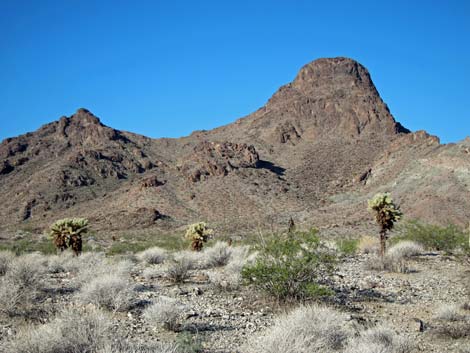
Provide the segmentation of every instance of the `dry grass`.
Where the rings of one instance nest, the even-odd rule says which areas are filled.
[[[117,340],[119,341],[108,344],[103,348],[95,353],[183,353],[176,344],[157,342],[149,343],[129,342],[125,342],[121,340]]]
[[[145,262],[149,264],[160,264],[164,262],[168,257],[168,254],[166,250],[158,247],[153,247],[148,249],[147,249],[137,254],[137,258],[141,261]]]
[[[465,319],[465,315],[460,314],[460,309],[458,305],[454,304],[448,305],[447,303],[446,305],[442,305],[437,311],[435,318],[439,320],[446,321],[452,321],[450,322],[460,321]]]
[[[85,284],[77,295],[78,301],[85,304],[93,304],[98,307],[107,309],[115,312],[128,310],[133,304],[135,300],[135,294],[129,279],[118,274],[112,273],[110,274],[102,275]]]
[[[13,261],[15,257],[14,253],[13,253],[9,251],[0,251],[0,276],[1,276],[5,275],[9,267]]]
[[[411,241],[401,241],[388,249],[385,255],[383,260],[378,256],[373,257],[366,263],[366,267],[371,270],[383,271],[384,270],[395,272],[406,273],[410,271],[408,264],[408,260],[413,256],[421,254],[425,249],[419,244],[415,242]]]
[[[28,327],[18,332],[11,340],[1,343],[1,347],[4,352],[27,353],[72,353],[95,352],[104,346],[107,339],[110,322],[105,314],[95,309],[89,309],[68,308],[50,322],[43,325]]]
[[[167,297],[161,296],[151,305],[146,308],[143,313],[143,316],[146,322],[152,325],[156,324],[160,324],[167,329],[173,331],[177,331],[180,326],[180,317],[185,307],[178,303],[174,299]]]
[[[361,333],[360,336],[354,339],[349,343],[345,353],[407,353],[411,351],[413,347],[410,341],[398,335],[392,330],[383,326],[377,326]]]
[[[190,274],[190,270],[194,269],[194,262],[190,259],[183,257],[179,257],[171,262],[166,269],[163,274],[164,278],[173,283],[182,283],[189,278]]]
[[[366,236],[362,236],[359,240],[357,247],[358,247],[359,252],[366,254],[378,254],[380,249],[380,243],[378,237]]]
[[[227,242],[219,242],[221,241],[215,243],[212,247],[205,248],[201,255],[202,255],[202,262],[206,268],[217,267],[221,267],[227,265],[231,258],[232,254],[232,248],[228,246]]]
[[[351,334],[351,330],[347,328],[346,320],[348,316],[328,308],[319,306],[302,306],[295,309],[290,313],[279,318],[272,327],[268,329],[262,334],[249,342],[244,351],[248,353],[321,353],[336,351],[340,351],[344,346]]]

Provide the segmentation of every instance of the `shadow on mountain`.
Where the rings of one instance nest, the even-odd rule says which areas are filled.
[[[283,176],[285,172],[286,169],[279,166],[277,166],[270,162],[269,161],[259,160],[257,163],[257,168],[266,169],[280,176]]]

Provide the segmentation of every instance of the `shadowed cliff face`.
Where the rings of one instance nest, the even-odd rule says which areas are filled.
[[[465,144],[442,146],[437,139],[422,132],[413,134],[396,122],[375,88],[368,71],[358,63],[345,57],[315,60],[302,68],[292,83],[283,86],[257,111],[228,125],[209,131],[200,131],[179,139],[154,139],[113,129],[102,124],[98,118],[85,109],[80,109],[70,117],[63,117],[31,133],[4,140],[0,145],[0,217],[3,230],[26,224],[43,227],[61,216],[87,216],[97,229],[108,230],[150,227],[173,228],[198,220],[207,220],[227,231],[248,231],[260,226],[282,224],[292,217],[300,224],[317,225],[322,227],[363,228],[371,224],[365,210],[365,200],[376,191],[392,191],[402,199],[404,210],[416,217],[445,222],[452,220],[462,223],[469,215],[467,177],[469,159]],[[438,210],[443,207],[450,209],[441,221]]]

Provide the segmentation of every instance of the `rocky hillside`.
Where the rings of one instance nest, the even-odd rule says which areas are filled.
[[[398,199],[407,216],[442,223],[450,221],[463,225],[470,217],[470,140],[455,144],[441,145],[438,139],[423,132],[412,133],[395,121],[376,89],[366,68],[351,59],[331,58],[313,61],[302,68],[293,82],[282,87],[257,111],[230,124],[210,131],[199,131],[179,139],[154,139],[113,129],[102,124],[98,118],[85,109],[80,109],[70,117],[63,117],[31,133],[4,140],[0,145],[0,227],[5,231],[24,226],[41,228],[57,218],[67,216],[87,216],[98,230],[118,230],[151,227],[170,229],[201,219],[210,221],[222,230],[244,232],[260,227],[284,225],[291,216],[297,224],[316,225],[324,228],[353,229],[367,225],[371,219],[366,214],[366,198],[378,191],[391,191]]]

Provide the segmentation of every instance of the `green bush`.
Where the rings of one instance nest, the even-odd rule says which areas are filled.
[[[393,238],[393,242],[395,243],[402,240],[409,240],[417,242],[421,244],[426,248],[430,250],[444,251],[451,253],[456,250],[462,250],[468,253],[470,252],[468,240],[468,234],[457,227],[456,225],[450,224],[444,227],[436,225],[422,223],[418,221],[411,221],[400,227],[398,235]]]
[[[336,245],[340,253],[344,255],[352,255],[356,253],[358,248],[359,240],[357,239],[341,239],[336,242]]]
[[[280,300],[299,300],[331,294],[331,290],[318,284],[318,280],[321,275],[331,272],[333,268],[335,257],[321,246],[316,230],[312,228],[311,232],[295,232],[271,237],[258,247],[259,254],[255,263],[244,266],[242,270],[242,276],[246,283],[252,284],[257,288],[264,291]]]

